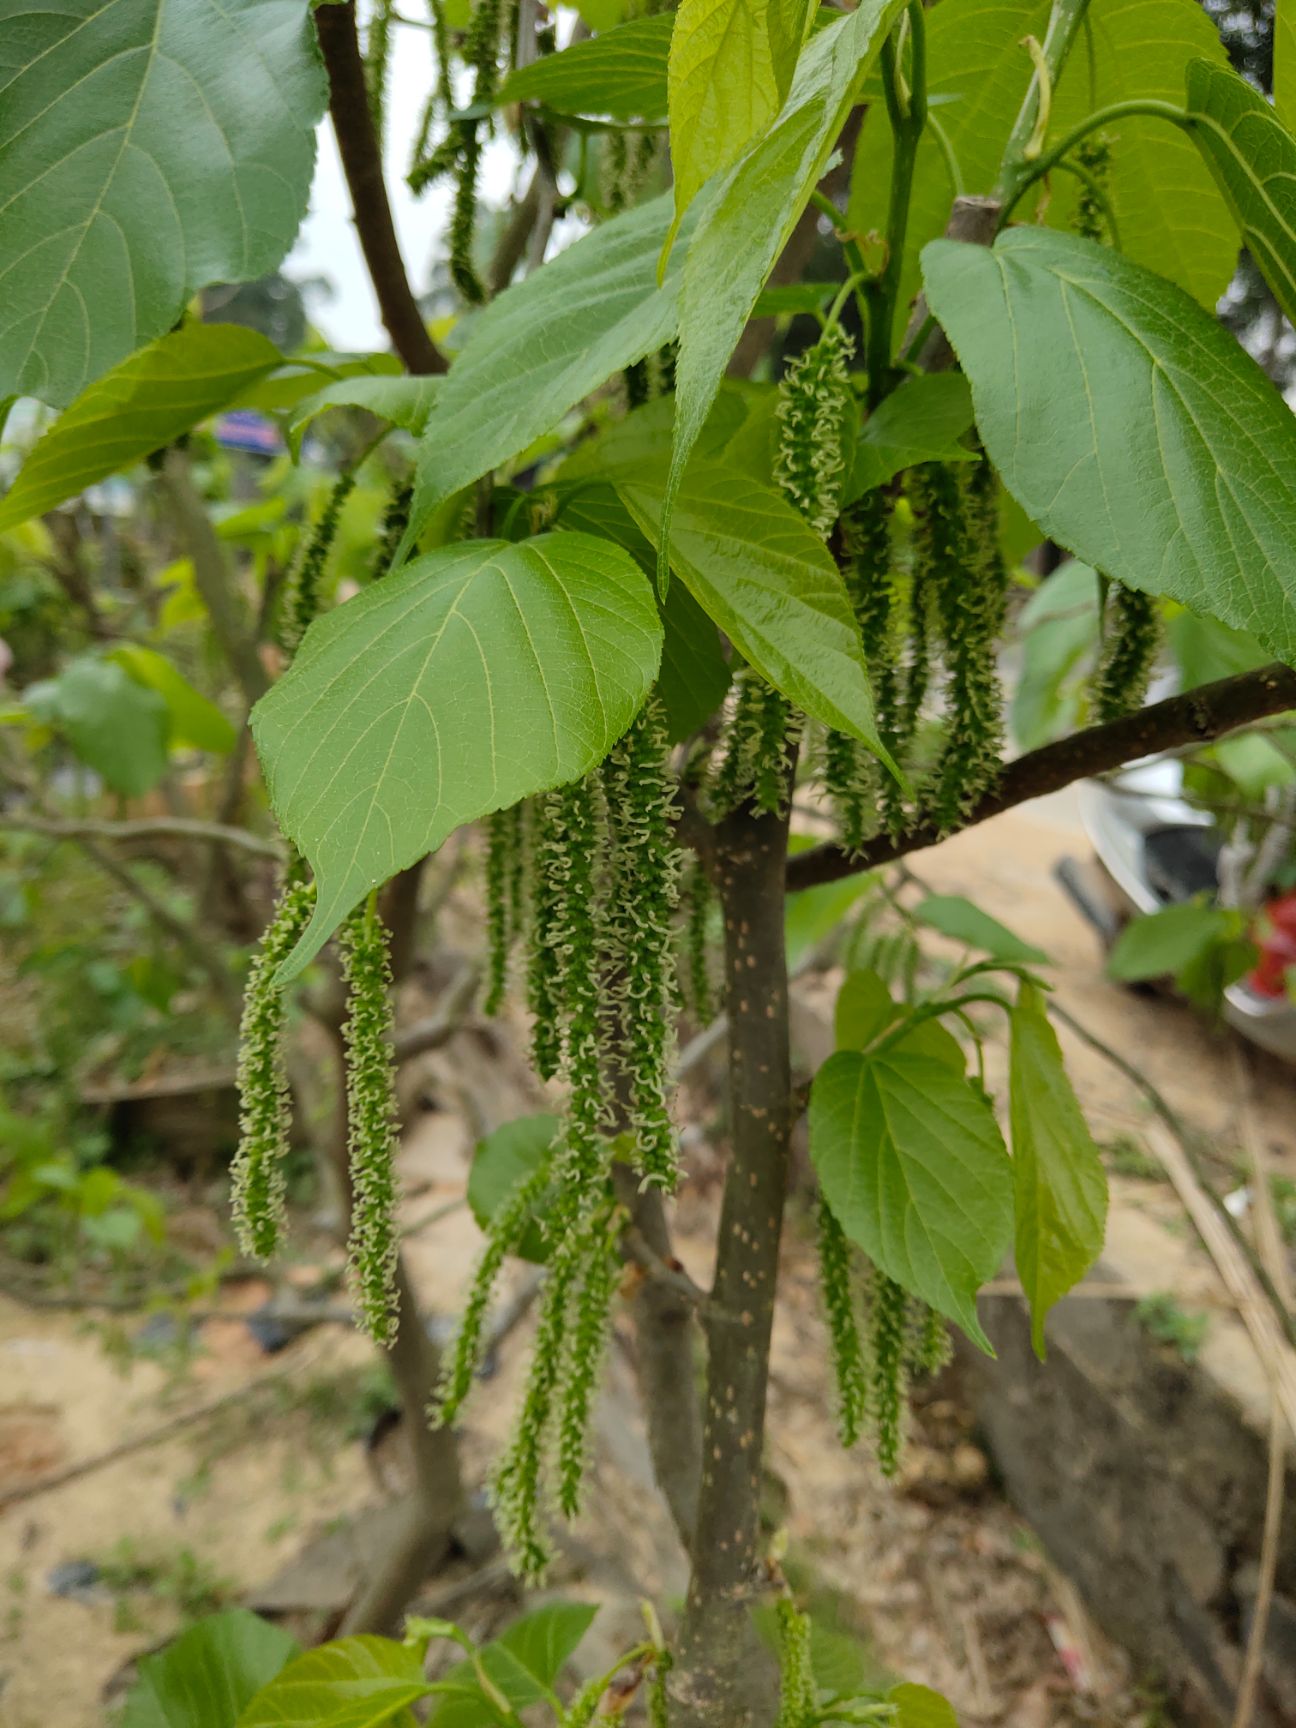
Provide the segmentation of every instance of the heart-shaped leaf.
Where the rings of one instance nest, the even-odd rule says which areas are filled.
[[[845,1232],[886,1275],[955,1321],[985,1350],[990,1348],[974,1309],[976,1291],[999,1267],[1011,1239],[1013,1223],[1012,1168],[993,1113],[983,1094],[947,1063],[920,1047],[907,1048],[903,1041],[870,1054],[839,1050],[817,1073],[812,1086],[809,1115],[810,1149],[826,1199]]]
[[[301,971],[363,894],[438,846],[459,825],[589,771],[632,721],[657,675],[663,633],[649,580],[624,550],[580,533],[555,533],[519,543],[478,541],[450,546],[415,561],[311,625],[289,670],[253,710],[254,735],[279,823],[315,869],[318,893],[313,919],[280,973],[284,982]]]
[[[1041,229],[1020,227],[1001,236],[992,249],[935,241],[922,254],[929,300],[971,380],[978,430],[1005,484],[1028,514],[1059,544],[1128,586],[1171,597],[1255,635],[1283,660],[1296,661],[1296,419],[1255,361],[1186,293],[1105,247]]]

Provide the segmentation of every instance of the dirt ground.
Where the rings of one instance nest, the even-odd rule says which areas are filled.
[[[113,1334],[137,1335],[149,1317],[72,1312],[0,1298],[0,1716],[4,1728],[99,1728],[125,1664],[169,1635],[183,1616],[226,1600],[325,1612],[344,1593],[357,1513],[383,1500],[384,1469],[362,1438],[373,1415],[373,1351],[340,1321],[316,1326],[267,1355],[242,1318],[270,1293],[262,1281],[225,1285],[186,1365],[107,1349]],[[790,1566],[823,1613],[868,1642],[879,1668],[927,1682],[948,1694],[966,1727],[1163,1723],[1119,1652],[1105,1644],[1030,1532],[996,1490],[956,1384],[942,1384],[919,1400],[903,1482],[885,1486],[866,1456],[842,1454],[835,1439],[812,1249],[794,1202],[775,1337],[768,1458],[774,1516],[788,1531]],[[1069,798],[1026,807],[912,861],[930,888],[966,894],[1051,955],[1061,1002],[1142,1069],[1216,1145],[1223,1179],[1237,1140],[1237,1068],[1229,1046],[1179,1005],[1124,993],[1104,980],[1097,943],[1050,876],[1058,857],[1081,847]],[[414,1114],[402,1157],[410,1264],[428,1313],[452,1316],[480,1240],[461,1199],[475,1135],[539,1102],[518,1055],[470,1033],[422,1063],[411,1084],[426,1107]],[[638,1598],[651,1595],[667,1613],[683,1592],[685,1568],[658,1508],[633,1393],[633,1329],[618,1320],[586,1514],[565,1539],[554,1588],[607,1600],[595,1634],[599,1650],[634,1641]],[[508,1421],[528,1342],[525,1322],[501,1345],[491,1381],[471,1403],[464,1437],[468,1475],[480,1483]],[[1098,1055],[1063,1035],[1073,1075],[1099,1140],[1139,1141],[1147,1107]],[[675,1208],[676,1249],[695,1276],[705,1281],[718,1191],[706,1146]],[[1265,1062],[1255,1066],[1256,1120],[1275,1167],[1296,1178],[1296,1121],[1289,1073]],[[1116,1207],[1159,1215],[1177,1242],[1184,1236],[1170,1192],[1155,1180],[1115,1177]],[[483,1629],[510,1611],[496,1565],[487,1565],[453,1610]],[[336,1258],[324,1233],[299,1230],[293,1281],[303,1283]],[[830,979],[802,992],[809,1014],[831,1003]],[[1206,1301],[1210,1274],[1193,1262]],[[1002,1078],[992,1049],[989,1080]]]

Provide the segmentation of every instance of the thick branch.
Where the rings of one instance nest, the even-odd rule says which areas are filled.
[[[1090,727],[1020,757],[1006,766],[996,787],[974,806],[959,832],[1021,804],[1084,779],[1110,772],[1137,759],[1211,741],[1235,729],[1296,708],[1296,671],[1276,661],[1256,670],[1222,679],[1152,705],[1111,723]],[[789,862],[786,882],[790,892],[812,887],[887,863],[938,843],[946,835],[929,819],[921,818],[898,838],[879,834],[854,856],[828,844],[800,854]]]
[[[449,363],[431,339],[409,283],[394,225],[383,174],[381,153],[369,106],[357,33],[354,2],[345,4],[323,4],[315,10],[315,21],[330,86],[330,113],[352,201],[355,224],[384,325],[399,357],[411,373],[421,375],[443,374]]]
[[[790,1062],[787,973],[782,932],[787,823],[741,810],[720,825],[717,879],[725,923],[726,1005],[730,1023],[729,1098],[732,1145],[718,1234],[716,1276],[703,1319],[709,1345],[700,1493],[691,1576],[674,1691],[683,1728],[739,1728],[753,1720],[762,1676],[751,1643],[750,1608],[762,1584],[759,1548],[760,1495],[768,1370],[793,1108]]]

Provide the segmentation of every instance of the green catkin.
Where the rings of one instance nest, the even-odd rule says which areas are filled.
[[[644,405],[650,400],[652,392],[652,382],[648,362],[646,359],[630,363],[625,369],[623,375],[627,408],[630,412]]]
[[[822,1196],[817,1203],[817,1235],[822,1303],[829,1333],[837,1390],[838,1431],[842,1446],[849,1448],[857,1442],[863,1427],[868,1397],[868,1374],[863,1344],[858,1327],[848,1239]]]
[[[777,1603],[778,1652],[780,1673],[780,1697],[776,1728],[811,1728],[816,1719],[816,1693],[811,1660],[811,1624],[809,1616],[799,1611],[790,1597],[784,1596]]]
[[[931,798],[933,816],[940,831],[951,832],[995,782],[1000,772],[1003,743],[1003,701],[996,656],[1006,603],[1007,575],[998,542],[996,479],[988,461],[981,458],[967,478],[947,473],[932,486],[941,511],[951,512],[945,528],[950,544],[934,570],[947,680],[945,741]]]
[[[394,15],[394,0],[375,0],[365,36],[364,71],[368,103],[375,134],[381,145],[385,127],[387,90]]]
[[[522,1402],[509,1443],[492,1478],[491,1495],[501,1539],[518,1575],[528,1581],[539,1581],[547,1568],[551,1555],[545,1527],[549,1503],[545,1489],[546,1467],[551,1448],[555,1400],[559,1387],[571,1301],[581,1273],[582,1231],[570,1229],[554,1238],[553,1251],[540,1299],[537,1328]]]
[[[725,730],[725,751],[713,784],[711,800],[716,817],[722,817],[747,802],[765,814],[780,814],[786,806],[790,788],[793,755],[800,728],[789,703],[751,667],[743,665],[734,679],[732,704]]]
[[[609,991],[615,1062],[625,1078],[628,1127],[634,1138],[633,1166],[647,1181],[673,1190],[677,1176],[677,1144],[668,1104],[674,1025],[679,1003],[673,952],[673,922],[678,903],[681,856],[672,839],[677,810],[671,778],[664,709],[652,697],[630,728],[609,754],[602,768],[610,869],[601,933],[604,976],[612,981]]]
[[[583,1276],[574,1300],[561,1374],[557,1455],[559,1508],[567,1518],[577,1516],[587,1459],[587,1434],[591,1408],[599,1380],[610,1329],[611,1306],[618,1285],[620,1270],[618,1235],[612,1227],[612,1210],[605,1209],[590,1221]]]
[[[395,1166],[397,1117],[392,1046],[391,975],[387,934],[373,896],[344,923],[341,933],[342,969],[348,988],[347,1016],[343,1029],[347,1058],[346,1093],[352,1209],[348,1264],[360,1325],[378,1343],[389,1347],[395,1336],[398,1304],[395,1277],[398,1243],[395,1220],[396,1185]]]
[[[1100,243],[1108,238],[1108,222],[1101,195],[1107,192],[1112,156],[1111,144],[1102,134],[1091,134],[1077,146],[1076,159],[1085,176],[1081,180],[1074,221],[1075,233]]]
[[[904,1289],[875,1267],[872,1273],[869,1308],[869,1340],[871,1364],[871,1407],[875,1429],[874,1440],[879,1467],[885,1477],[893,1477],[898,1470],[902,1448],[905,1383],[906,1299]]]
[[[434,1427],[446,1426],[454,1422],[467,1396],[483,1355],[486,1319],[497,1280],[508,1255],[516,1249],[529,1225],[533,1209],[551,1179],[547,1161],[517,1183],[495,1213],[467,1295],[452,1354],[445,1365],[429,1416]]]
[[[952,1341],[946,1320],[938,1311],[919,1299],[911,1298],[909,1305],[909,1321],[906,1348],[906,1364],[914,1374],[935,1375],[952,1359]]]
[[[601,783],[597,774],[558,789],[549,795],[554,810],[553,831],[559,843],[550,847],[545,863],[555,907],[551,940],[557,957],[556,1002],[565,1021],[562,1071],[568,1086],[568,1103],[558,1151],[559,1202],[553,1223],[558,1231],[579,1212],[601,1172],[607,1107],[601,1051],[605,1004],[600,965],[599,912],[596,902],[597,873],[605,826]]]
[[[290,653],[294,652],[319,609],[320,585],[336,535],[342,509],[355,484],[354,472],[341,474],[334,484],[318,521],[313,528],[293,577],[280,635],[282,646]]]
[[[528,931],[527,998],[532,1020],[531,1057],[537,1073],[545,1080],[553,1079],[560,1069],[563,1047],[563,1021],[560,994],[560,966],[557,944],[560,910],[558,867],[566,846],[566,834],[559,824],[562,807],[552,793],[539,798],[533,806],[532,843],[527,860],[530,883],[531,914]]]
[[[561,1728],[589,1728],[595,1720],[606,1689],[606,1676],[597,1676],[587,1681],[573,1697],[562,1717]]]
[[[1102,660],[1094,681],[1094,698],[1098,721],[1105,723],[1138,710],[1146,696],[1160,644],[1160,617],[1156,597],[1112,581],[1108,595],[1106,624]]]
[[[395,557],[397,549],[408,525],[413,494],[413,483],[409,480],[402,480],[395,483],[390,494],[381,519],[379,537],[370,573],[371,580],[378,580],[388,574]]]
[[[454,122],[451,134],[457,134],[459,148],[455,197],[449,232],[449,266],[452,279],[464,299],[473,305],[482,303],[486,295],[472,258],[475,233],[478,176],[482,151],[482,121],[476,118]],[[464,46],[464,59],[474,71],[473,107],[488,112],[498,83],[498,67],[502,12],[501,0],[477,0]]]
[[[896,591],[891,542],[889,500],[879,488],[857,499],[842,516],[842,532],[845,580],[863,642],[870,678],[879,738],[895,758],[901,756],[910,736],[901,695]],[[906,822],[902,793],[893,775],[877,767],[869,753],[855,739],[838,743],[830,736],[828,786],[838,818],[843,846],[855,852],[873,830],[875,805],[888,831],[899,834]]]
[[[613,131],[604,135],[599,164],[600,190],[601,201],[608,217],[615,216],[626,209],[631,195],[629,184],[630,160],[628,144],[625,134],[619,131]]]
[[[852,352],[852,341],[839,325],[832,325],[815,344],[790,364],[779,386],[777,409],[779,439],[773,475],[782,492],[817,534],[826,539],[836,519],[844,469],[844,444],[853,402],[848,365]]]
[[[672,1657],[666,1649],[660,1649],[656,1652],[646,1699],[646,1709],[649,1728],[669,1728],[670,1723],[668,1685],[668,1678],[672,1665]]]
[[[514,837],[513,813],[510,809],[492,812],[486,819],[487,850],[486,865],[488,951],[487,977],[488,983],[482,1011],[494,1018],[500,1011],[506,994],[510,939],[515,930],[511,917],[510,881],[511,853]]]
[[[240,1103],[240,1139],[232,1167],[232,1205],[234,1224],[242,1253],[266,1260],[277,1250],[283,1230],[285,1185],[283,1160],[289,1149],[291,1124],[290,1093],[285,1056],[285,998],[273,978],[305,927],[314,904],[314,884],[302,878],[299,865],[290,870],[268,926],[253,957],[247,977],[240,1029],[237,1083]]]
[[[686,906],[684,972],[689,1010],[697,1026],[708,1025],[716,1013],[715,996],[710,963],[709,927],[715,892],[711,879],[700,859],[695,855],[689,864],[683,894]]]
[[[515,941],[520,939],[526,927],[527,858],[527,804],[520,801],[510,809],[510,831],[507,888],[510,926]]]

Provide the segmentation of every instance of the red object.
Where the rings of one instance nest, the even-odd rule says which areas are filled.
[[[1260,953],[1259,961],[1247,980],[1258,994],[1275,999],[1283,999],[1288,993],[1287,976],[1288,970],[1296,970],[1296,891],[1281,896],[1267,903],[1252,934]]]

